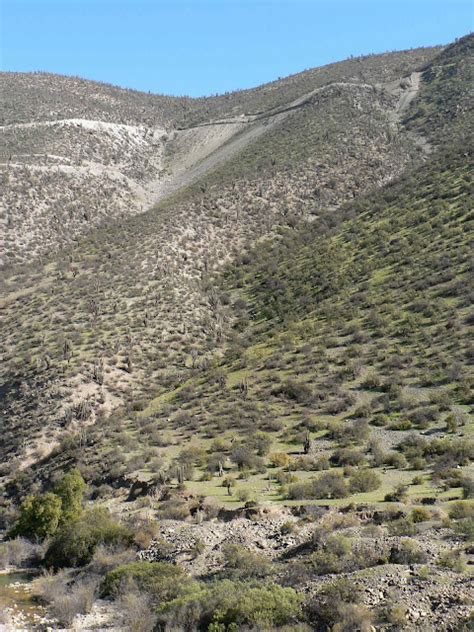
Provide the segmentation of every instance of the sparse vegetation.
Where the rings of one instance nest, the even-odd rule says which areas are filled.
[[[276,82],[269,86],[209,99],[171,99],[48,75],[2,75],[19,107],[6,103],[2,133],[9,147],[34,154],[41,143],[48,155],[60,145],[74,163],[90,159],[113,169],[120,157],[125,176],[144,186],[163,177],[197,147],[218,119],[245,117],[236,128],[237,152],[231,136],[175,189],[153,209],[117,221],[129,203],[130,187],[86,186],[73,208],[64,203],[63,185],[69,181],[54,162],[1,168],[11,211],[4,285],[5,359],[2,365],[1,406],[7,420],[2,439],[2,527],[9,536],[0,546],[2,567],[36,565],[49,570],[35,581],[34,594],[62,626],[71,625],[77,615],[90,612],[99,596],[111,604],[123,627],[141,632],[177,629],[234,632],[240,630],[345,631],[445,625],[463,625],[470,613],[468,588],[473,542],[472,293],[471,236],[472,156],[465,138],[468,123],[466,67],[472,53],[472,35],[442,50],[425,49],[350,60]],[[38,205],[35,228],[24,242],[15,237],[25,229],[18,220],[26,193],[50,197],[50,207]],[[85,125],[44,124],[47,110],[60,119],[88,116],[132,129],[104,128],[85,143]],[[55,111],[45,92],[56,80],[66,95]],[[420,90],[406,111],[401,105],[416,81],[421,71]],[[93,89],[115,103],[114,112],[89,93]],[[39,254],[54,245],[52,252],[23,264],[26,252]],[[92,233],[86,205],[97,221]],[[27,87],[37,98],[20,99]],[[136,148],[121,150],[125,138]]]

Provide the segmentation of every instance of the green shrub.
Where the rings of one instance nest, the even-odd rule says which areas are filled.
[[[231,451],[230,456],[231,460],[237,465],[239,469],[251,469],[255,467],[257,462],[257,457],[250,447],[242,443],[234,446]]]
[[[461,480],[461,485],[463,492],[463,498],[465,499],[469,499],[474,498],[474,482],[473,478],[466,475]]]
[[[162,605],[159,609],[159,617],[162,623],[173,625],[175,629],[206,629],[219,630],[233,629],[238,630],[247,626],[268,629],[274,626],[281,626],[294,621],[300,613],[302,597],[293,588],[283,588],[277,584],[259,585],[223,580],[204,587],[202,583],[185,595]]]
[[[116,597],[126,592],[132,584],[141,592],[145,592],[154,600],[161,602],[169,601],[178,597],[190,582],[184,570],[178,566],[162,562],[154,562],[138,561],[118,567],[107,574],[101,586],[101,595]]]
[[[386,464],[400,470],[406,468],[408,464],[407,460],[404,455],[397,452],[393,452],[388,454],[386,458]]]
[[[358,605],[361,600],[361,592],[357,585],[345,578],[323,586],[307,603],[305,609],[305,613],[309,621],[315,629],[331,629],[341,618],[341,613],[340,608],[343,608],[349,604]]]
[[[388,526],[389,532],[392,535],[405,536],[416,535],[417,529],[411,517],[401,517],[401,518],[391,521]]]
[[[399,484],[392,492],[388,492],[383,499],[387,502],[404,502],[407,496],[408,488],[405,484]]]
[[[239,490],[237,494],[240,501],[245,503],[246,502],[249,500],[251,495],[250,490],[244,488]]]
[[[343,535],[337,534],[332,534],[324,541],[324,536],[319,543],[315,532],[313,539],[318,545],[318,550],[310,556],[310,562],[313,572],[319,575],[334,573],[348,572],[377,565],[377,564],[386,563],[387,559],[385,555],[381,555],[373,546],[364,542],[359,542],[354,545],[353,541]]]
[[[399,545],[393,547],[390,553],[390,557],[389,559],[390,563],[407,565],[414,564],[422,564],[426,562],[427,558],[426,554],[419,546],[416,541],[410,539],[406,539],[401,541]]]
[[[368,373],[365,379],[362,383],[361,386],[366,389],[371,390],[379,389],[381,386],[381,381],[380,376],[379,376],[374,372]]]
[[[464,556],[461,550],[450,550],[440,553],[438,558],[438,562],[437,562],[440,567],[448,569],[458,573],[463,573],[466,569],[466,561]]]
[[[282,384],[273,391],[273,394],[277,395],[281,395],[289,399],[297,402],[303,404],[309,403],[313,397],[312,388],[305,383],[290,379]]]
[[[387,621],[392,625],[399,627],[399,626],[403,627],[407,621],[407,608],[404,603],[391,604],[387,609],[386,614]]]
[[[431,569],[427,566],[422,566],[418,571],[416,575],[416,580],[427,581],[430,577],[431,573]]]
[[[368,492],[373,491],[379,488],[381,484],[381,479],[375,472],[369,469],[360,469],[351,476],[349,483],[349,488],[352,493]]]
[[[222,550],[223,552],[225,571],[231,578],[236,579],[261,578],[266,576],[270,572],[271,564],[267,558],[260,554],[252,551],[242,545],[229,543],[224,545]]]
[[[331,457],[331,461],[336,465],[342,466],[346,465],[357,466],[363,464],[365,458],[363,454],[359,449],[342,448],[335,451]]]
[[[31,539],[38,538],[42,539],[54,535],[57,530],[61,517],[61,500],[57,495],[50,493],[37,496],[28,496],[21,506],[19,519],[10,533],[11,537],[21,536],[26,537]]]
[[[78,518],[82,512],[83,500],[86,488],[86,484],[79,470],[74,468],[65,475],[55,490],[55,494],[62,500],[62,513],[60,521],[63,524]]]
[[[289,486],[288,497],[292,499],[315,498],[315,499],[328,498],[342,498],[348,495],[348,488],[346,483],[341,474],[337,472],[330,472],[325,472],[318,478],[312,479],[303,483],[296,483]]]
[[[130,546],[133,541],[133,534],[131,530],[118,523],[105,508],[95,508],[84,513],[81,518],[65,525],[58,531],[48,547],[45,557],[45,562],[48,567],[58,568],[83,566],[91,561],[96,548],[99,544],[121,546]]]
[[[251,437],[250,442],[253,446],[259,456],[263,456],[267,455],[269,451],[273,441],[270,435],[263,432],[258,432],[253,436]]]
[[[400,431],[406,431],[411,429],[412,427],[412,423],[410,420],[404,419],[397,419],[389,424],[388,428],[391,430]]]
[[[413,523],[418,523],[427,521],[431,519],[431,513],[428,509],[421,507],[417,507],[412,510],[411,515],[411,519]]]
[[[310,562],[315,574],[322,575],[333,573],[339,573],[347,569],[349,565],[349,557],[352,551],[352,544],[350,540],[344,536],[334,534],[329,537],[323,547],[311,555]]]
[[[296,527],[296,526],[295,522],[291,521],[285,521],[280,527],[280,533],[283,534],[289,534],[294,532]]]

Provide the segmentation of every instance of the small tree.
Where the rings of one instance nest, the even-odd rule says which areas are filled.
[[[247,445],[241,444],[237,444],[232,448],[230,456],[231,460],[238,466],[239,470],[246,468],[250,468],[254,467],[256,459],[255,460],[255,455],[252,451]]]
[[[79,567],[89,563],[98,545],[103,545],[107,547],[121,547],[130,546],[133,541],[133,531],[121,524],[104,508],[97,507],[83,513],[81,517],[66,524],[58,530],[50,544],[45,556],[46,566],[54,568]]]
[[[257,432],[253,438],[253,442],[258,455],[261,456],[267,455],[272,444],[272,438],[267,434],[263,432]]]
[[[232,488],[235,487],[236,484],[234,479],[230,477],[227,477],[223,482],[223,487],[224,485],[227,489],[227,492],[230,497],[232,494]]]
[[[38,538],[43,539],[54,534],[58,527],[61,517],[61,499],[56,495],[52,493],[48,493],[38,496],[28,496],[22,504],[20,512],[20,516],[17,523],[10,533],[11,537],[22,536],[29,538]]]
[[[379,488],[381,484],[380,477],[373,471],[369,469],[360,469],[353,474],[349,482],[350,491],[353,493],[368,492],[373,491]]]
[[[60,521],[63,524],[80,517],[83,507],[83,501],[86,488],[86,484],[78,468],[72,468],[64,477],[57,487],[54,493],[62,500],[62,513]]]

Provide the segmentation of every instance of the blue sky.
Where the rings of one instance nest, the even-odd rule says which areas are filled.
[[[194,96],[217,93],[256,85],[309,68],[356,55],[449,42],[473,30],[473,0],[1,0],[0,67],[4,70],[18,71],[41,70],[79,76],[151,92]]]

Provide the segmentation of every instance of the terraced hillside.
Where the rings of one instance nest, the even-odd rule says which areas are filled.
[[[59,512],[46,535],[42,562],[52,567],[76,566],[38,584],[39,595],[54,604],[57,621],[67,623],[52,595],[66,582],[72,595],[91,585],[96,608],[104,608],[122,629],[192,629],[228,632],[238,629],[333,630],[468,630],[472,623],[473,427],[472,153],[468,141],[472,118],[466,108],[473,37],[469,36],[444,49],[351,60],[234,96],[213,98],[186,112],[186,129],[176,118],[151,155],[167,173],[160,202],[148,211],[110,222],[48,257],[7,271],[2,309],[5,325],[5,361],[2,366],[4,525],[15,535],[32,537],[36,502]],[[85,124],[61,123],[68,133],[85,134]],[[83,508],[82,475],[95,508]],[[94,148],[101,163],[108,161],[108,149],[99,142]]]

